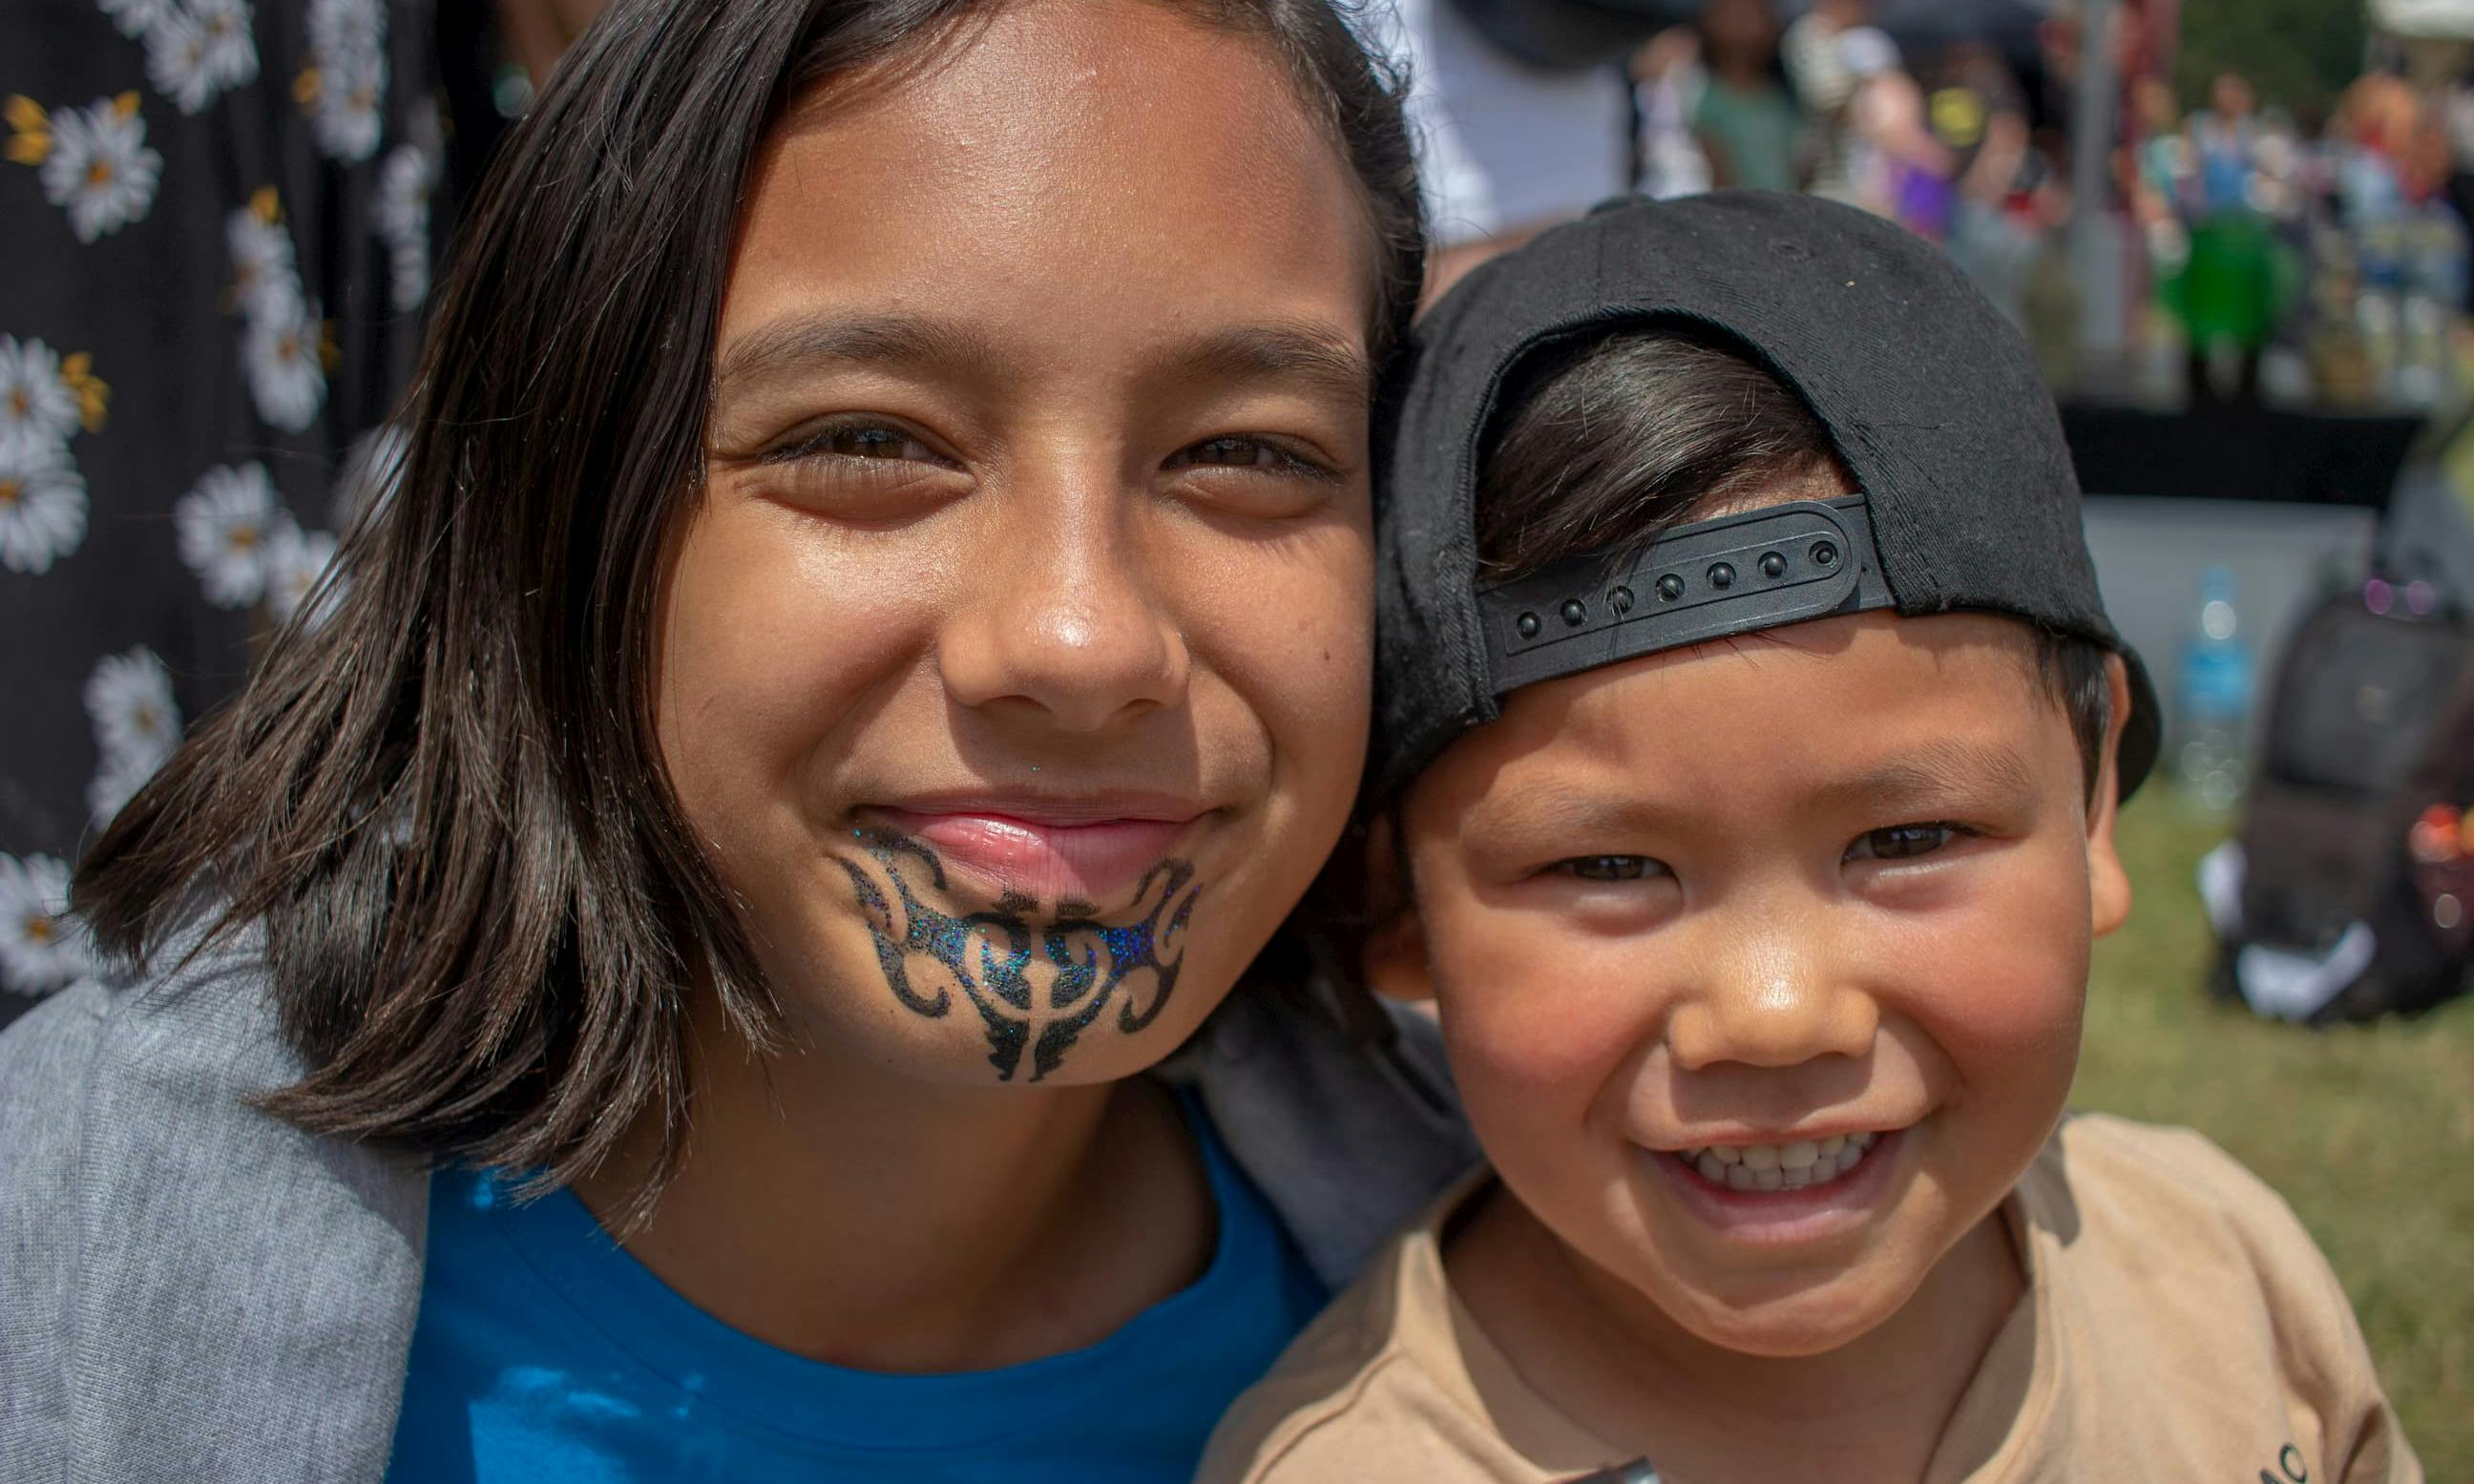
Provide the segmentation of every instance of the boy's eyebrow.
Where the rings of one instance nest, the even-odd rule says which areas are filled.
[[[1524,837],[1555,838],[1634,828],[1655,823],[1660,812],[1646,802],[1585,788],[1545,783],[1488,794],[1470,807],[1463,817],[1462,828],[1465,834],[1487,835],[1517,825]]]
[[[1828,779],[1808,794],[1809,806],[1819,812],[1907,807],[1945,808],[1962,803],[1982,808],[1990,800],[2012,800],[2034,793],[2037,776],[2025,761],[2009,746],[1944,739],[1922,743],[1896,758],[1849,776]],[[1657,804],[1645,799],[1541,781],[1536,785],[1490,794],[1467,809],[1462,827],[1467,834],[1486,835],[1516,825],[1524,836],[1556,837],[1655,827],[1667,815]]]
[[[1833,779],[1816,790],[1812,801],[1822,809],[1908,803],[1928,804],[1960,796],[1978,798],[1990,792],[2008,799],[2035,792],[2035,773],[2019,754],[2007,746],[1943,739],[1920,744],[1897,758],[1849,777]]]

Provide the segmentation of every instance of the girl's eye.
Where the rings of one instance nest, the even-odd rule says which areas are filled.
[[[923,445],[893,429],[875,427],[837,430],[829,436],[828,446],[832,451],[846,456],[874,459],[923,458],[932,456]]]
[[[1899,825],[1869,831],[1851,843],[1846,853],[1847,860],[1870,859],[1891,861],[1916,859],[1933,854],[1958,839],[1969,837],[1977,833],[1964,826],[1948,822],[1929,822]]]
[[[760,462],[773,468],[765,482],[799,507],[835,520],[869,523],[906,521],[917,518],[968,492],[970,482],[960,465],[896,423],[862,417],[811,426],[761,456]]]
[[[1250,521],[1275,522],[1304,518],[1327,507],[1343,477],[1308,449],[1295,446],[1293,440],[1233,434],[1215,437],[1191,445],[1167,458],[1162,467],[1172,476],[1178,498],[1205,511]]]
[[[808,433],[767,455],[767,461],[785,463],[823,456],[871,461],[918,461],[941,464],[948,462],[919,440],[896,426],[873,423],[859,423],[827,426]]]
[[[1277,474],[1325,475],[1330,472],[1306,457],[1261,438],[1232,435],[1213,438],[1192,446],[1169,457],[1166,468],[1220,468],[1252,470]]]
[[[1638,880],[1655,873],[1661,874],[1667,869],[1662,864],[1651,858],[1634,855],[1597,855],[1572,858],[1558,862],[1548,868],[1550,872],[1590,882],[1617,882]]]

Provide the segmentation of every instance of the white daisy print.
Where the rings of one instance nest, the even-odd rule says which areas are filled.
[[[0,452],[0,566],[14,572],[39,574],[79,547],[86,531],[88,503],[85,482],[63,447],[58,444],[29,442]]]
[[[94,724],[100,765],[88,787],[87,797],[94,824],[106,827],[170,755],[180,740],[182,721],[168,670],[152,651],[141,645],[125,654],[105,656],[91,674],[85,690],[85,706]]]
[[[390,251],[392,304],[398,311],[407,311],[419,306],[428,291],[430,200],[438,176],[435,157],[417,144],[404,144],[392,151],[380,167],[374,215],[376,230]]]
[[[182,720],[169,671],[154,651],[140,645],[122,654],[103,656],[92,671],[84,691],[85,705],[92,721],[99,752],[108,757],[146,759],[152,766],[169,754],[181,737]]]
[[[243,367],[256,409],[263,420],[278,428],[297,432],[304,430],[315,421],[327,388],[323,361],[325,328],[316,304],[303,301],[296,289],[288,294],[267,291],[251,304],[241,345]]]
[[[278,622],[288,620],[316,592],[316,603],[303,617],[304,628],[315,629],[327,620],[341,595],[342,577],[321,591],[317,586],[333,563],[338,547],[337,538],[327,532],[303,532],[296,523],[286,521],[279,523],[270,535],[265,561],[267,608]]]
[[[68,913],[69,868],[63,861],[46,855],[14,856],[0,852],[0,987],[27,995],[41,995],[59,989],[84,976],[92,965],[87,934]]]
[[[383,0],[311,0],[306,16],[306,29],[311,54],[323,58],[379,51],[383,49],[386,20]]]
[[[329,522],[339,530],[348,528],[366,512],[380,510],[391,501],[401,479],[409,447],[409,436],[400,425],[388,422],[374,428],[357,440],[348,454],[333,490],[329,506]]]
[[[296,254],[289,233],[282,224],[278,194],[271,185],[255,192],[249,205],[232,211],[227,219],[226,235],[235,273],[235,301],[246,313],[258,314],[261,300],[300,299]]]
[[[201,112],[220,92],[256,79],[259,61],[251,30],[251,10],[245,0],[191,0],[186,10],[171,6],[145,33],[149,80],[185,114]]]
[[[0,333],[0,458],[9,457],[22,447],[64,445],[81,425],[80,400],[63,374],[61,355],[37,338],[21,341]]]
[[[256,603],[266,591],[265,550],[278,520],[277,496],[263,464],[253,462],[237,467],[219,466],[206,472],[193,490],[175,503],[173,515],[182,559],[199,576],[209,602],[230,609]]]
[[[87,784],[86,798],[93,826],[99,830],[108,828],[137,791],[149,782],[160,766],[160,760],[105,757],[100,760],[97,771]]]
[[[177,0],[97,0],[99,10],[109,17],[124,36],[144,37],[179,11]]]
[[[48,140],[39,163],[39,177],[48,201],[66,209],[73,234],[87,244],[147,215],[157,191],[162,158],[145,144],[145,125],[136,92],[125,92],[114,98],[99,99],[86,109],[66,109],[47,115]],[[20,126],[18,139],[27,135]]]
[[[387,78],[386,60],[381,52],[352,53],[325,60],[303,74],[299,89],[311,115],[313,134],[322,150],[331,158],[350,162],[367,159],[376,152],[383,128],[381,109]]]

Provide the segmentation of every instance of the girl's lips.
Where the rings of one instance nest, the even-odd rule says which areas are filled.
[[[1123,907],[1147,871],[1173,853],[1201,816],[1200,810],[1183,817],[1118,817],[1042,819],[976,807],[932,812],[882,807],[866,812],[888,827],[932,848],[949,869],[965,872],[996,887],[1000,892],[1025,895],[1053,910],[1062,900],[1075,900],[1102,908]]]

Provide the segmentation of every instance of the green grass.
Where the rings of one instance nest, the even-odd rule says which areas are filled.
[[[2432,1480],[2474,1480],[2474,996],[2416,1020],[2316,1032],[2270,1023],[2207,1000],[2202,987],[2214,947],[2193,882],[2195,863],[2227,827],[2164,788],[2151,786],[2123,813],[2119,839],[2138,896],[2130,923],[2098,946],[2092,973],[2085,1046],[2073,1095],[2074,1106],[2198,1129],[2243,1161],[2289,1201],[2324,1251],[2352,1299],[2386,1385]]]

